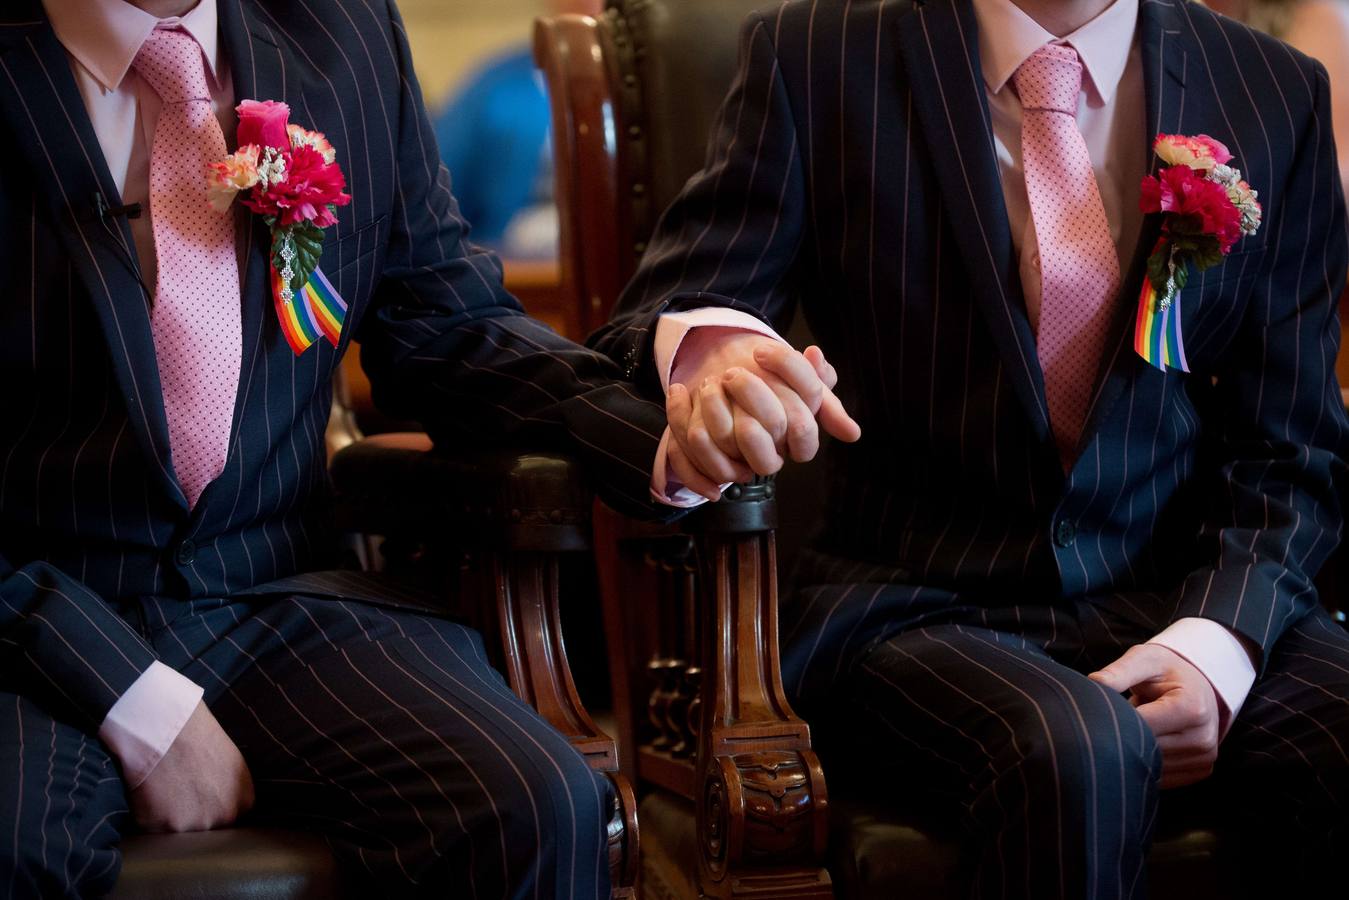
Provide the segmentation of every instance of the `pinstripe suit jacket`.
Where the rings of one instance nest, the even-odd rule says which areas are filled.
[[[655,390],[650,337],[659,313],[716,304],[747,310],[783,331],[798,304],[843,378],[841,390],[864,429],[859,444],[835,448],[821,549],[893,570],[893,579],[998,605],[1123,592],[1157,626],[1188,615],[1216,619],[1266,649],[1317,601],[1312,578],[1340,537],[1346,422],[1333,372],[1338,340],[1334,304],[1346,277],[1345,221],[1331,134],[1327,79],[1321,66],[1282,44],[1184,0],[1142,0],[1137,34],[1145,67],[1147,120],[1136,139],[1149,142],[1156,133],[1208,133],[1227,143],[1265,205],[1266,225],[1219,266],[1191,279],[1182,301],[1191,374],[1155,371],[1132,352],[1132,314],[1158,222],[1150,216],[1124,282],[1077,462],[1066,476],[1054,451],[1033,331],[1028,323],[996,163],[973,12],[968,0],[791,0],[750,18],[743,33],[741,66],[702,173],[692,179],[664,217],[614,320],[594,341],[617,359],[634,358],[645,390]],[[822,581],[847,581],[845,566]]]
[[[240,217],[243,359],[226,469],[190,512],[174,476],[146,300],[138,283],[131,233],[124,220],[101,221],[93,212],[94,194],[118,197],[66,59],[38,0],[19,0],[0,9],[0,475],[0,662],[5,689],[52,686],[94,725],[154,657],[146,642],[123,620],[142,598],[221,596],[247,591],[331,592],[332,580],[305,580],[330,554],[324,436],[335,366],[354,335],[379,401],[397,414],[422,420],[440,442],[492,439],[566,442],[591,461],[614,500],[645,507],[649,462],[663,421],[661,406],[634,397],[609,359],[569,343],[529,318],[503,289],[498,261],[469,243],[427,122],[400,17],[389,0],[220,0],[220,29],[238,98],[285,100],[295,121],[325,132],[336,148],[354,198],[325,242],[321,266],[351,307],[340,348],[321,343],[296,358],[281,334],[265,283],[267,234],[259,220]]]

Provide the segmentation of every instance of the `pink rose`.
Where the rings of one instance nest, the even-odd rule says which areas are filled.
[[[239,146],[251,144],[281,149],[289,149],[291,145],[287,129],[290,108],[284,103],[269,100],[265,101],[244,100],[236,108],[239,118],[237,137]]]

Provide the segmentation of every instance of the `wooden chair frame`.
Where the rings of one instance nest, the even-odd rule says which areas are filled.
[[[673,792],[696,803],[699,889],[710,897],[831,897],[832,891],[823,863],[827,840],[827,791],[806,723],[791,710],[781,683],[777,638],[776,509],[771,482],[734,486],[723,501],[690,517],[683,532],[630,523],[600,505],[595,511],[595,534],[620,746],[621,769],[639,782]],[[557,194],[561,218],[561,279],[563,287],[584,310],[587,329],[602,324],[635,267],[659,211],[651,207],[640,80],[634,67],[645,49],[635,42],[618,10],[611,9],[601,18],[561,16],[536,22],[534,55],[550,86]],[[689,607],[691,647],[685,658],[641,659],[644,627],[632,613],[632,584],[656,586],[661,569],[666,576],[698,574],[699,591]],[[644,696],[632,674],[646,667],[660,678],[655,689]],[[642,720],[652,721],[658,737],[643,744],[638,737]]]

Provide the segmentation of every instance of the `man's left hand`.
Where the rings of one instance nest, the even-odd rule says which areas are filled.
[[[1175,652],[1159,644],[1140,644],[1131,648],[1116,661],[1087,677],[1118,692],[1130,691],[1130,701],[1153,732],[1164,757],[1160,785],[1164,789],[1188,785],[1200,781],[1212,773],[1218,754],[1220,711],[1216,691],[1201,671]]]

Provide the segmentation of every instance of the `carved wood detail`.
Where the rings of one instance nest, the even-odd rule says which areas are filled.
[[[712,897],[832,897],[831,881],[822,864],[827,843],[828,801],[822,769],[811,747],[809,728],[791,709],[781,682],[778,654],[777,583],[771,482],[733,487],[722,501],[700,517],[703,584],[701,603],[703,629],[701,720],[697,737],[699,878],[702,891]]]

